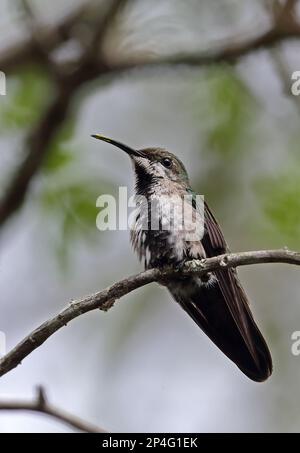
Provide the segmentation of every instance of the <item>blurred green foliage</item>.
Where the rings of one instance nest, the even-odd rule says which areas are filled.
[[[278,175],[271,177],[266,177],[257,184],[257,190],[258,196],[261,202],[267,225],[266,236],[271,235],[277,241],[284,241],[284,245],[294,248],[298,248],[300,243],[300,162],[295,162],[294,166],[286,168]]]
[[[96,200],[100,194],[109,190],[103,181],[100,186],[94,177],[83,179],[78,167],[80,163],[76,161],[77,152],[71,139],[74,137],[77,124],[74,112],[64,123],[53,139],[47,154],[42,170],[42,189],[37,200],[42,210],[43,220],[50,225],[54,222],[56,227],[51,234],[51,228],[45,228],[44,231],[51,249],[55,251],[60,262],[66,270],[71,254],[72,248],[76,249],[80,241],[91,242],[95,239],[99,240],[99,232],[96,228],[96,219],[98,212],[96,205]],[[46,70],[38,66],[27,66],[17,74],[10,77],[8,94],[0,105],[0,116],[1,132],[7,131],[26,130],[33,126],[40,118],[51,96],[51,86],[50,77]]]
[[[248,88],[243,82],[237,74],[235,69],[226,66],[215,69],[211,69],[206,72],[205,83],[205,93],[202,105],[203,110],[210,122],[207,130],[206,147],[209,151],[215,153],[220,159],[227,159],[238,154],[240,155],[247,148],[243,145],[248,136],[249,126],[253,117],[255,104],[254,99]]]
[[[99,194],[99,188],[76,182],[68,184],[65,186],[55,186],[45,191],[42,198],[43,205],[46,209],[56,213],[62,220],[64,234],[73,234],[76,225],[80,226],[80,229],[83,230],[93,222],[95,225],[96,214],[97,216],[96,199]]]
[[[50,224],[55,223],[53,240],[54,244],[53,248],[64,271],[68,270],[72,251],[78,249],[79,244],[83,243],[92,245],[95,241],[99,241],[101,236],[96,227],[96,219],[100,209],[96,207],[96,200],[102,193],[112,193],[112,188],[110,184],[102,180],[100,181],[92,171],[88,172],[88,177],[84,176],[80,170],[81,156],[77,151],[76,146],[72,141],[77,126],[75,114],[69,116],[55,136],[51,144],[43,167],[44,177],[44,182],[40,198],[40,204],[42,209],[43,217],[50,220]],[[50,231],[48,231],[49,237],[51,237]]]
[[[255,98],[241,78],[234,67],[226,65],[207,69],[201,77],[198,89],[196,110],[197,114],[197,119],[200,124],[201,142],[200,165],[205,160],[205,172],[201,175],[201,179],[195,189],[200,193],[209,194],[209,200],[215,203],[215,207],[220,212],[233,202],[233,197],[240,193],[242,172],[241,167],[255,143],[253,135],[253,124],[258,108]]]
[[[8,81],[9,87],[5,102],[0,102],[0,116],[1,132],[10,131],[15,129],[26,128],[31,126],[40,118],[43,107],[48,102],[51,91],[51,85],[49,76],[45,70],[38,66],[28,66],[20,71],[17,75],[12,76]]]
[[[103,182],[101,186],[94,181],[79,181],[75,179],[63,184],[53,184],[53,182],[46,186],[41,197],[41,203],[42,211],[46,218],[55,222],[56,227],[54,241],[54,249],[62,266],[67,268],[73,247],[75,250],[78,246],[78,241],[83,241],[91,244],[95,240],[99,241],[99,232],[96,227],[96,218],[99,211],[96,205],[96,201],[100,194],[109,189],[103,189]]]
[[[92,244],[95,240],[99,241],[100,235],[96,227],[96,220],[99,210],[96,206],[96,199],[103,193],[110,193],[111,189],[110,184],[98,180],[90,171],[88,179],[82,175],[80,169],[80,157],[72,140],[74,136],[76,127],[75,117],[71,115],[58,132],[51,143],[43,168],[44,174],[44,182],[40,200],[43,216],[56,224],[54,239],[54,250],[63,268],[67,270],[72,251],[77,249],[80,242]]]
[[[69,118],[58,132],[55,137],[47,154],[43,169],[47,173],[54,173],[64,168],[71,163],[74,158],[74,150],[69,149],[68,142],[71,141],[74,136],[75,130],[76,125],[74,119]]]

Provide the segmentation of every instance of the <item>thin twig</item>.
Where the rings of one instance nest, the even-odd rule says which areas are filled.
[[[164,282],[171,278],[177,277],[181,274],[186,275],[202,275],[215,270],[262,263],[284,263],[296,265],[300,265],[300,252],[295,252],[284,249],[282,250],[254,251],[221,255],[201,261],[197,260],[188,262],[180,269],[168,268],[160,269],[156,268],[148,270],[127,278],[116,283],[104,290],[79,300],[73,302],[58,314],[45,322],[30,333],[7,354],[0,361],[0,376],[4,375],[21,363],[22,360],[44,343],[47,339],[73,319],[85,313],[96,309],[100,309],[106,311],[112,307],[115,301],[134,290],[153,282]]]
[[[32,401],[24,401],[20,400],[14,401],[0,401],[0,411],[27,411],[41,413],[52,417],[66,424],[75,429],[88,433],[105,433],[106,431],[89,423],[50,404],[46,396],[46,393],[43,387],[39,386],[37,389],[37,393],[36,398]]]

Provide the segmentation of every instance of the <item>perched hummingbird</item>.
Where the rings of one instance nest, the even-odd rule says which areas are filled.
[[[210,273],[206,277],[190,276],[179,276],[165,283],[172,296],[216,345],[228,357],[251,379],[258,382],[266,380],[272,374],[272,360],[268,347],[253,318],[247,297],[240,283],[235,269],[223,269]],[[199,240],[187,241],[181,230],[141,228],[141,212],[137,217],[135,227],[131,233],[131,241],[140,258],[144,260],[146,268],[182,264],[185,260],[201,259],[227,253],[229,250],[219,225],[205,201],[204,206],[204,231]],[[150,206],[152,200],[162,196],[171,197],[177,196],[182,199],[187,195],[194,194],[190,186],[188,175],[182,162],[173,154],[162,148],[151,148],[136,150],[124,144],[101,135],[91,136],[114,145],[127,153],[132,161],[136,178],[136,195],[146,197]],[[195,221],[201,221],[192,197],[192,202],[185,201],[193,212]],[[162,205],[160,211],[161,220],[169,214]]]

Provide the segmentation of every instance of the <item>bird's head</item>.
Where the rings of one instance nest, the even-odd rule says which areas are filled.
[[[188,175],[182,162],[172,153],[162,148],[147,148],[139,150],[134,149],[124,144],[101,135],[91,135],[95,138],[111,144],[126,152],[132,160],[136,175],[136,185],[138,193],[143,193],[153,184],[167,184],[168,182],[182,185],[182,187],[187,188],[189,187]]]

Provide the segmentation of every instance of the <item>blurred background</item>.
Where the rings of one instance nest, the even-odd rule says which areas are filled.
[[[291,74],[300,69],[300,22],[298,1],[206,0],[56,1],[49,2],[0,0],[0,70],[6,74],[6,96],[0,96],[0,331],[5,332],[8,350],[39,324],[58,312],[72,300],[101,289],[142,269],[129,244],[129,233],[122,231],[99,232],[96,228],[96,198],[103,193],[117,194],[119,186],[127,186],[132,194],[133,176],[129,159],[116,149],[90,138],[91,133],[102,133],[138,148],[154,145],[165,147],[179,156],[186,165],[194,189],[203,194],[218,218],[231,249],[237,251],[287,247],[299,250],[300,238],[300,128],[300,98],[291,94]],[[258,384],[247,379],[208,339],[161,287],[153,284],[127,295],[107,313],[95,311],[78,318],[55,334],[15,369],[0,379],[0,400],[32,399],[36,385],[43,384],[53,404],[113,432],[216,432],[299,431],[300,425],[299,404],[300,356],[293,356],[291,334],[300,327],[299,271],[291,266],[275,264],[251,266],[240,269],[239,274],[251,301],[255,317],[270,346],[274,362],[274,373],[266,383]],[[42,415],[0,412],[0,432],[69,432],[64,424]]]

